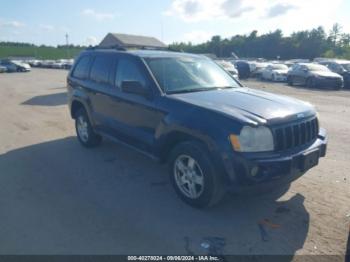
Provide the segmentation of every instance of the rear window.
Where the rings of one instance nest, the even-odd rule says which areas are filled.
[[[113,66],[114,58],[109,56],[97,56],[94,61],[91,70],[90,79],[98,83],[109,83],[109,77],[112,66]]]
[[[78,62],[75,68],[73,73],[73,77],[81,79],[85,79],[88,77],[88,73],[90,61],[90,57],[86,56],[83,56]]]

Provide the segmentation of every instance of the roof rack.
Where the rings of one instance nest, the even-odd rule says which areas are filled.
[[[126,51],[128,50],[124,47],[119,45],[114,45],[112,46],[107,47],[95,46],[91,46],[86,49],[87,50],[97,50],[99,49],[104,50],[113,49],[121,51]]]
[[[145,50],[164,51],[173,51],[168,48],[169,47],[163,48],[156,47],[142,46],[126,46],[115,45],[106,47],[102,46],[91,46],[86,48],[86,50],[111,50],[111,49],[120,51],[137,50]]]

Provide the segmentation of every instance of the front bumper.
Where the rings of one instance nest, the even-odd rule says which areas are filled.
[[[339,78],[332,78],[334,79],[326,78],[316,78],[315,81],[315,85],[316,87],[333,88],[339,88],[343,87],[344,84],[343,79]]]
[[[344,87],[346,88],[350,88],[350,75],[346,75],[348,76],[344,76]]]
[[[275,187],[290,183],[301,176],[307,171],[318,164],[320,158],[326,155],[328,139],[325,129],[320,129],[319,135],[315,141],[310,144],[306,145],[301,148],[296,148],[280,153],[234,153],[225,164],[226,171],[230,180],[229,187],[232,190],[238,192],[257,189],[263,187]]]
[[[275,77],[275,81],[278,82],[286,82],[287,80],[287,76],[285,75],[276,75]]]

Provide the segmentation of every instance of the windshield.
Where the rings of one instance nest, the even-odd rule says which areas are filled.
[[[273,70],[288,70],[288,67],[286,65],[282,64],[275,64],[271,66]]]
[[[306,65],[306,67],[311,71],[330,71],[326,66],[313,64]]]
[[[350,71],[350,63],[348,64],[342,64],[343,68],[347,71]]]
[[[223,88],[239,87],[240,86],[233,78],[214,62],[207,58],[195,57],[173,57],[151,58],[145,59],[161,88],[167,93],[195,92],[198,91],[206,91],[214,89]]]

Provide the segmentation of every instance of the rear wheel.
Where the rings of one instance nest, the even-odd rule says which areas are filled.
[[[343,89],[343,85],[339,85],[335,87],[334,86],[334,90],[342,90]]]
[[[179,197],[185,202],[193,207],[202,208],[212,206],[218,203],[225,194],[224,186],[221,177],[215,171],[214,165],[212,163],[206,148],[201,144],[197,142],[185,142],[178,145],[171,153],[169,163],[169,171],[171,180],[174,188]]]
[[[79,141],[84,147],[88,147],[88,148],[97,146],[101,143],[102,139],[99,135],[94,132],[86,112],[82,107],[81,109],[80,109],[76,112],[75,117],[75,124],[77,136]]]

